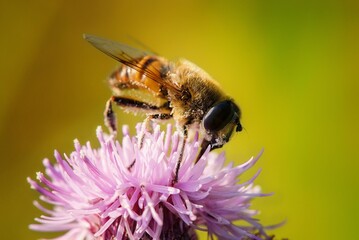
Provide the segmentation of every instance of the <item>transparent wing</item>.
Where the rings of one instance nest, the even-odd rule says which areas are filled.
[[[139,59],[149,54],[148,52],[139,50],[124,44],[93,35],[85,34],[84,35],[84,39],[86,40],[99,50],[113,58],[121,62],[123,61],[127,62],[131,62],[136,59]]]
[[[137,71],[142,72],[149,78],[162,85],[170,89],[175,91],[179,91],[178,87],[172,83],[163,79],[163,69],[144,69],[140,64],[140,60],[144,57],[151,54],[148,52],[144,51],[131,47],[127,45],[110,40],[99,37],[94,35],[84,34],[84,39],[91,43],[95,47],[107,55],[118,61],[123,64],[129,66]]]

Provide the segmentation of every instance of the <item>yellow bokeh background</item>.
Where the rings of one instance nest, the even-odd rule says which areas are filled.
[[[43,170],[42,159],[48,157],[53,160],[53,149],[68,153],[73,149],[73,139],[77,138],[82,142],[90,140],[96,145],[95,128],[103,123],[102,113],[110,92],[106,84],[106,77],[117,66],[116,62],[98,51],[81,38],[83,33],[89,33],[128,43],[136,39],[170,59],[185,57],[209,72],[242,107],[244,131],[236,135],[224,148],[228,159],[239,164],[264,148],[264,155],[251,172],[260,168],[262,172],[256,182],[261,185],[264,192],[274,192],[273,196],[254,200],[253,207],[261,211],[259,217],[263,224],[274,224],[286,219],[284,226],[271,232],[281,239],[357,239],[356,227],[359,215],[358,198],[359,181],[358,177],[359,65],[359,7],[356,1],[139,1],[2,1],[0,3],[0,93],[1,199],[1,239],[37,239],[47,235],[28,230],[28,225],[41,214],[31,203],[39,195],[28,187],[26,176],[35,177],[35,172]],[[119,124],[133,124],[142,118],[118,112]],[[202,233],[201,239],[207,239]]]

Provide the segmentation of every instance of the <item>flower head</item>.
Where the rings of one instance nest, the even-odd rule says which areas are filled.
[[[43,161],[47,174],[37,173],[39,183],[28,178],[29,184],[41,194],[41,200],[54,206],[49,210],[38,202],[34,204],[47,215],[35,219],[39,223],[30,225],[33,230],[54,232],[65,231],[64,235],[56,239],[176,239],[197,239],[194,230],[203,230],[222,239],[259,239],[268,238],[259,222],[252,217],[258,212],[249,209],[251,200],[262,195],[260,189],[252,184],[259,172],[252,179],[238,184],[238,177],[255,163],[259,156],[239,166],[225,165],[224,153],[216,154],[207,150],[196,163],[196,159],[200,144],[197,135],[194,140],[186,143],[177,183],[173,183],[173,180],[182,137],[176,131],[173,135],[171,125],[168,125],[167,132],[162,132],[157,124],[152,132],[144,131],[144,125],[138,125],[137,130],[138,137],[144,133],[143,146],[140,148],[136,137],[131,137],[128,127],[124,126],[122,144],[103,133],[101,128],[96,129],[100,147],[94,149],[89,143],[82,145],[75,139],[75,150],[68,156],[63,157],[55,150],[56,163],[52,165],[47,158]]]

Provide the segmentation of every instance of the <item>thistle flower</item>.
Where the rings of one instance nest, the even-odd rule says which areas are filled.
[[[139,147],[136,137],[131,137],[128,127],[123,127],[123,138],[121,144],[111,136],[105,135],[99,126],[97,136],[100,144],[100,148],[92,148],[89,142],[83,146],[75,139],[75,150],[70,155],[62,157],[59,152],[55,151],[56,164],[52,164],[47,158],[43,162],[47,174],[37,173],[39,183],[28,178],[29,184],[41,194],[40,199],[52,208],[48,209],[35,200],[35,206],[47,215],[34,219],[39,223],[30,225],[31,230],[54,232],[65,231],[65,234],[55,239],[59,240],[78,239],[96,239],[100,240],[121,239],[197,239],[195,230],[207,231],[211,239],[214,235],[221,239],[269,239],[260,223],[252,217],[258,212],[249,209],[251,199],[265,195],[260,193],[260,188],[252,185],[259,172],[246,182],[238,183],[238,177],[255,164],[259,157],[253,158],[240,166],[226,165],[224,153],[218,154],[206,151],[195,164],[200,144],[197,133],[194,140],[186,144],[177,182],[173,183],[174,174],[179,153],[181,138],[179,132],[172,133],[172,126],[168,125],[166,134],[156,125],[153,132],[146,132],[143,124],[137,125],[137,136],[144,136],[143,147]]]

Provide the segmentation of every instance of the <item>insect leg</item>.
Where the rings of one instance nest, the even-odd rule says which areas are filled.
[[[147,131],[151,131],[152,126],[151,125],[151,119],[167,119],[171,117],[170,113],[171,109],[169,107],[168,103],[166,103],[162,106],[156,106],[143,102],[127,98],[120,97],[116,96],[114,96],[110,99],[114,102],[119,106],[134,112],[138,111],[140,112],[147,113],[147,117],[144,122]],[[142,135],[139,139],[139,144],[140,148],[142,148],[144,135]],[[113,126],[115,124],[114,123],[108,120],[108,122],[112,123]],[[111,120],[114,118],[110,115]]]
[[[105,120],[104,118],[105,125],[109,128],[110,132],[116,134],[117,130],[117,122],[115,113],[112,108],[112,103],[114,103],[119,106],[126,108],[137,108],[146,110],[157,109],[158,107],[134,100],[129,99],[115,96],[112,96],[106,103],[104,114]]]
[[[168,120],[172,118],[172,116],[173,115],[169,114],[162,113],[160,114],[151,115],[151,119],[158,120]]]
[[[105,118],[105,125],[109,128],[111,132],[116,132],[117,130],[116,118],[115,113],[112,108],[112,103],[113,103],[130,111],[147,113],[149,116],[153,115],[155,119],[166,119],[171,117],[170,114],[171,110],[167,102],[162,106],[156,106],[143,102],[127,98],[115,96],[112,96],[107,102],[104,114]]]
[[[149,114],[144,121],[145,129],[146,132],[152,132],[151,120],[151,116]],[[143,132],[142,130],[140,136],[138,140],[138,143],[140,147],[140,150],[143,146],[145,134],[144,130]]]
[[[113,103],[114,101],[117,105],[126,109],[136,111],[140,111],[144,113],[152,114],[156,114],[162,111],[170,111],[170,108],[168,108],[167,103],[162,106],[155,106],[147,103],[132,99],[123,97],[116,96],[112,96],[111,98]]]
[[[175,176],[173,180],[172,181],[172,185],[178,182],[178,176],[181,163],[183,159],[184,150],[188,137],[188,129],[186,124],[183,128],[183,135],[184,133],[182,144],[180,150],[180,152],[178,160],[176,164],[175,172]]]
[[[172,118],[172,116],[171,114],[163,113],[158,113],[160,114],[148,115],[144,121],[146,131],[151,132],[152,132],[152,123],[151,125],[152,120],[167,120]],[[143,146],[144,137],[144,133],[142,133],[139,139],[139,145],[141,149]]]
[[[116,116],[112,108],[112,102],[114,102],[114,97],[111,97],[106,103],[106,105],[104,113],[104,120],[105,124],[108,128],[112,134],[116,135],[117,131],[117,125]]]

